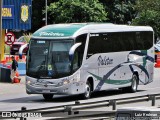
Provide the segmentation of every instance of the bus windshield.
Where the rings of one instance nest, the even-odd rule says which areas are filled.
[[[35,40],[35,39],[30,41],[30,47],[28,57],[27,71],[27,75],[31,77],[42,78],[57,78],[64,77],[69,75],[71,70],[70,68],[71,64],[69,60],[69,51],[72,45],[73,45],[73,41],[72,39],[68,40]]]

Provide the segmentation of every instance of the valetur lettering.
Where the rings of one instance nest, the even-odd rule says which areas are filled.
[[[102,65],[106,65],[113,64],[113,59],[111,59],[108,57],[107,59],[106,55],[103,59],[102,57],[101,54],[98,58],[98,66]]]

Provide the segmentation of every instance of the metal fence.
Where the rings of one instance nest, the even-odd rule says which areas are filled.
[[[63,120],[70,119],[68,120],[74,119],[87,118],[87,119],[91,118],[98,119],[104,117],[102,118],[109,119],[114,118],[117,106],[120,105],[134,103],[145,102],[151,102],[151,106],[155,106],[156,100],[160,99],[160,94],[149,94],[147,95],[139,96],[124,98],[120,98],[107,100],[103,100],[99,101],[82,103],[79,100],[75,101],[75,104],[71,104],[63,106],[50,107],[35,109],[27,109],[26,107],[22,107],[21,110],[17,111],[13,111],[11,112],[18,113],[41,113],[43,118],[44,116],[45,118],[45,120],[47,119],[58,120]],[[101,108],[103,107],[112,107],[112,110],[106,110],[108,109],[101,111],[92,111],[92,110],[97,108]],[[21,118],[21,120],[25,119],[27,118]],[[0,112],[0,115],[2,115],[2,112]],[[3,116],[0,116],[0,120],[2,117]],[[3,119],[5,119],[4,117]]]

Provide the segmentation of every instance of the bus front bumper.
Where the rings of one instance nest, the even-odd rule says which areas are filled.
[[[80,94],[84,92],[85,91],[81,88],[85,88],[83,86],[83,84],[79,83],[71,83],[64,85],[56,87],[49,84],[40,85],[38,86],[34,84],[27,84],[26,82],[26,90],[27,94],[56,94],[61,95],[59,94],[64,95],[69,95]]]
[[[55,87],[51,88],[46,85],[43,87],[44,86],[38,87],[37,87],[30,85],[26,85],[26,90],[27,94],[74,94],[71,89],[71,86],[69,85],[67,85],[59,87],[53,88]]]

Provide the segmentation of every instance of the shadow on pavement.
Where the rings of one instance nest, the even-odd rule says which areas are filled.
[[[43,99],[42,95],[38,95],[36,96],[30,96],[21,98],[17,98],[5,100],[1,100],[0,103],[2,102],[15,103],[42,103],[40,102],[45,103],[54,103],[52,102],[56,103],[71,102],[73,102],[77,100],[83,100],[81,96],[81,95],[65,96],[54,96],[52,100],[47,101]],[[108,91],[102,91],[93,93],[90,99],[98,98],[102,97],[106,97],[106,99],[107,101],[107,97],[113,96],[115,95],[119,95],[123,94],[121,95],[128,94],[135,94],[133,93],[128,93],[124,91],[120,90],[110,90]],[[139,90],[136,92],[141,92],[146,90]]]

